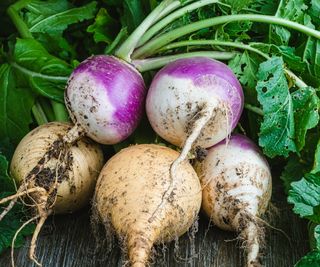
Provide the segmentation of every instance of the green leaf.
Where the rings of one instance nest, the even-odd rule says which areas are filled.
[[[257,74],[258,80],[256,88],[258,95],[258,100],[262,106],[264,113],[264,119],[261,125],[259,137],[259,143],[267,156],[272,157],[279,155],[287,157],[290,151],[296,152],[297,150],[294,140],[295,136],[293,105],[286,78],[283,68],[283,59],[278,57],[274,57],[262,63],[261,63]]]
[[[320,266],[320,252],[315,250],[310,252],[298,261],[295,265],[295,267],[313,267]]]
[[[55,8],[51,9],[46,7],[47,3],[45,4],[41,1],[31,2],[29,9],[32,13],[31,14],[27,14],[28,18],[28,25],[30,32],[35,33],[48,33],[52,35],[61,35],[66,28],[71,24],[77,23],[86,20],[94,18],[96,7],[97,2],[90,2],[89,4],[81,6],[82,7],[68,9],[69,5],[63,1],[57,0],[53,0],[48,2],[50,6]]]
[[[36,92],[44,96],[58,101],[63,102],[63,91],[69,76],[72,70],[69,64],[60,59],[50,55],[44,47],[38,42],[32,39],[18,39],[15,47],[13,61],[11,64],[17,76],[22,75],[27,78],[32,89]]]
[[[23,136],[30,131],[29,125],[32,121],[31,109],[34,103],[34,96],[31,91],[24,87],[17,87],[17,82],[16,82],[19,78],[19,76],[15,75],[13,68],[8,64],[2,64],[0,67],[0,119],[1,123],[0,132],[0,140],[7,138],[9,138],[11,143],[16,144],[20,141]]]
[[[314,89],[310,87],[301,88],[292,93],[293,105],[294,110],[295,126],[295,140],[296,146],[299,152],[304,147],[307,130],[314,128],[318,124],[319,118],[319,99]]]
[[[128,28],[129,33],[131,32],[142,22],[146,15],[146,13],[145,9],[141,0],[124,0],[123,7],[124,9],[122,18],[121,18],[123,26],[127,26]]]
[[[282,173],[281,174],[280,178],[283,182],[284,188],[287,195],[291,187],[291,183],[295,181],[297,181],[301,179],[306,171],[306,168],[310,167],[307,164],[300,160],[300,158],[295,154],[291,155],[290,155],[289,159]]]
[[[318,0],[311,0],[311,6],[309,10],[309,14],[311,17],[313,22],[318,26],[320,26],[320,15],[319,17],[320,11],[320,1]]]
[[[312,174],[309,173],[303,178],[299,181],[291,183],[291,190],[289,190],[288,202],[294,205],[293,211],[301,217],[306,218],[316,223],[320,224],[320,173]]]
[[[251,46],[261,51],[270,55],[277,56],[282,56],[284,61],[287,65],[290,70],[300,72],[304,71],[306,67],[306,63],[304,62],[300,56],[296,55],[295,49],[291,47],[282,45],[278,46],[273,44],[259,43],[252,43]]]
[[[309,27],[314,28],[314,26],[311,22],[311,17],[305,12],[308,8],[304,0],[281,0],[276,15],[278,17],[285,18],[289,20],[303,24]],[[283,27],[271,25],[269,33],[269,42],[278,45],[288,45],[291,36],[291,32]]]
[[[320,225],[317,225],[314,229],[314,237],[316,242],[315,243],[315,247],[320,253]]]
[[[101,8],[98,13],[95,19],[95,22],[87,28],[87,32],[92,33],[94,33],[94,40],[96,43],[100,42],[104,42],[108,44],[110,44],[113,40],[115,36],[115,32],[117,31],[117,23],[108,13],[106,9],[102,8]]]
[[[303,56],[303,60],[307,65],[306,73],[305,74],[308,78],[308,80],[312,80],[316,87],[320,85],[320,40],[317,40],[313,38],[309,37],[307,40],[304,51]]]
[[[14,184],[12,180],[9,176],[7,171],[8,169],[9,164],[5,157],[6,156],[4,156],[0,154],[0,186],[1,190],[0,192],[14,192],[15,190]]]
[[[238,1],[230,0],[225,0],[225,2],[231,6],[232,10],[237,11],[235,12],[239,11],[244,8],[249,6],[250,3],[254,1],[252,0],[236,0]]]
[[[251,89],[255,88],[257,83],[257,79],[256,75],[258,70],[259,65],[258,60],[256,57],[250,56],[249,52],[245,50],[245,52],[241,54],[237,54],[232,60],[230,60],[228,65],[233,71],[238,78],[242,85]]]

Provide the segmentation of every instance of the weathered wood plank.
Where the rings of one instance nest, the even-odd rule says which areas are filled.
[[[94,238],[90,230],[89,215],[88,211],[84,210],[73,215],[59,216],[52,217],[47,222],[38,240],[37,253],[38,259],[42,262],[44,267],[103,267],[107,266],[114,267],[121,267],[123,262],[121,255],[121,251],[117,248],[112,251],[110,255],[100,256],[93,255],[94,243]],[[187,267],[239,267],[244,265],[243,252],[239,247],[241,245],[235,239],[236,236],[232,233],[222,231],[212,226],[208,227],[209,222],[201,215],[198,232],[195,239],[192,243],[187,234],[180,238],[179,243],[179,247],[175,253],[175,243],[170,244],[167,250],[164,251],[158,246],[157,251],[156,259],[153,266]],[[305,223],[294,215],[286,202],[282,192],[279,192],[280,188],[275,188],[275,194],[281,197],[273,198],[273,203],[279,210],[280,216],[273,221],[273,226],[283,230],[291,239],[290,242],[280,231],[268,230],[266,236],[267,240],[263,260],[266,267],[284,267],[293,266],[296,261],[308,251],[308,237]],[[25,246],[15,251],[15,262],[17,267],[36,267],[27,258],[28,246],[28,242]],[[8,250],[0,259],[0,266],[5,267],[10,266],[10,254]],[[194,244],[194,251],[192,254],[192,244]]]

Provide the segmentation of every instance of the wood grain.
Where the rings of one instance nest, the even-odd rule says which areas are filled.
[[[51,217],[47,222],[38,240],[37,249],[37,256],[44,267],[121,267],[124,261],[120,249],[116,246],[109,255],[102,251],[97,255],[93,254],[95,241],[90,228],[89,210],[84,210],[72,215]],[[191,233],[187,234],[180,238],[176,249],[174,242],[168,245],[167,250],[159,245],[156,249],[155,259],[152,266],[169,267],[240,267],[244,265],[243,253],[235,234],[222,231],[213,226],[209,226],[209,221],[200,214],[199,228],[194,239],[191,237]],[[306,224],[292,213],[291,208],[287,205],[281,188],[277,186],[274,190],[273,204],[277,207],[280,215],[273,219],[272,226],[283,230],[290,239],[278,230],[268,229],[266,233],[266,243],[264,251],[263,261],[266,267],[286,267],[293,266],[299,258],[308,251],[308,237]],[[25,246],[15,251],[15,259],[16,267],[35,267],[27,258],[28,241]],[[0,267],[10,267],[10,252],[6,251],[0,258]]]

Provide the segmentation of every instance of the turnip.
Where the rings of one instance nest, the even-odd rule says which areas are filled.
[[[61,149],[59,140],[72,128],[72,124],[53,122],[38,127],[26,135],[21,141],[15,151],[11,162],[10,169],[11,175],[20,186],[15,195],[2,199],[0,204],[11,200],[10,204],[0,216],[0,220],[6,214],[15,203],[19,197],[25,196],[24,201],[33,206],[34,206],[36,215],[30,221],[38,219],[38,222],[32,238],[29,254],[30,258],[38,264],[35,257],[36,240],[40,230],[47,217],[52,213],[57,214],[73,212],[87,204],[92,195],[96,181],[103,164],[103,155],[100,147],[92,141],[87,138],[82,138],[71,146]],[[48,162],[43,165],[44,154],[50,153]]]
[[[199,180],[192,166],[186,160],[178,166],[177,173],[171,182],[169,170],[170,166],[179,153],[167,147],[156,145],[135,145],[122,150],[109,160],[102,170],[97,182],[93,204],[95,219],[101,222],[108,228],[111,226],[127,250],[131,266],[137,267],[147,266],[151,250],[154,244],[173,240],[186,232],[196,219],[201,205],[201,189]],[[173,182],[173,189],[168,201],[163,201],[168,185]]]
[[[192,146],[197,147],[207,148],[215,144],[228,137],[232,130],[236,126],[241,114],[243,107],[243,94],[241,86],[239,82],[231,70],[223,63],[204,57],[194,57],[196,58],[180,59],[175,61],[167,65],[157,73],[152,82],[147,95],[146,106],[147,115],[152,126],[156,133],[169,142],[178,146],[183,147],[181,154],[174,162],[171,167],[171,177],[175,176],[177,165],[184,160],[185,160]]]
[[[259,255],[260,245],[264,240],[263,221],[259,218],[266,211],[271,196],[272,186],[272,180],[270,170],[267,162],[253,142],[244,136],[236,134],[232,136],[227,144],[225,140],[209,149],[206,157],[203,161],[196,164],[196,170],[200,179],[203,189],[202,209],[215,225],[225,230],[236,231],[240,233],[240,237],[244,242],[247,253],[247,266],[253,267],[260,266],[260,262]]]

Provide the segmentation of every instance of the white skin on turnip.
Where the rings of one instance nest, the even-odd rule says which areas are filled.
[[[199,180],[192,166],[186,161],[179,165],[173,181],[173,190],[168,202],[164,203],[161,207],[159,205],[162,201],[168,186],[171,182],[169,170],[172,163],[178,156],[177,152],[169,148],[157,145],[135,145],[122,150],[110,159],[102,170],[97,182],[93,205],[93,222],[102,222],[109,232],[111,227],[122,242],[127,251],[131,266],[138,267],[147,267],[153,245],[174,240],[187,231],[196,219],[201,205],[201,189]]]
[[[173,163],[170,170],[172,180],[175,175],[177,166],[187,158],[188,154],[193,147],[198,147],[207,148],[215,144],[228,137],[236,125],[240,117],[243,107],[243,94],[241,86],[233,73],[225,64],[208,58],[200,57],[182,59],[170,63],[158,72],[151,84],[147,95],[146,106],[146,110],[148,118],[155,132],[167,141],[183,148],[180,155]],[[172,189],[171,183],[166,196],[168,197]]]
[[[196,163],[195,167],[203,188],[203,193],[202,208],[215,225],[225,230],[236,231],[240,233],[240,237],[244,242],[247,253],[247,266],[253,267],[260,266],[259,252],[261,244],[264,240],[263,222],[260,218],[265,212],[267,208],[271,197],[272,185],[271,173],[268,164],[257,148],[254,143],[244,136],[238,134],[231,137],[227,145],[224,141],[209,149],[206,158],[202,161]]]
[[[18,145],[13,156],[10,167],[10,174],[19,186],[16,194],[0,200],[0,204],[11,201],[7,208],[0,215],[0,220],[3,218],[16,202],[18,198],[23,197],[25,203],[30,206],[34,206],[35,216],[26,222],[17,232],[12,242],[12,266],[14,266],[13,255],[13,251],[15,239],[24,226],[33,221],[38,220],[36,228],[32,238],[29,252],[29,256],[37,265],[41,265],[35,258],[36,241],[41,228],[48,216],[53,213],[58,214],[69,213],[77,210],[87,204],[93,192],[96,180],[103,165],[103,156],[101,148],[95,143],[87,138],[81,138],[76,143],[61,150],[59,146],[59,142],[68,131],[72,128],[71,124],[55,122],[52,122],[38,127],[25,136]],[[43,164],[44,155],[50,151],[49,160],[47,163]],[[47,149],[58,145],[56,151]]]

